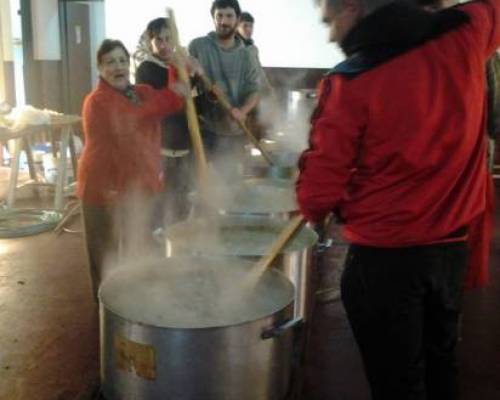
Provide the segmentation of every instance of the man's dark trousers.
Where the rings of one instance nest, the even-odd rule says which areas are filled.
[[[457,377],[457,367],[455,352],[458,333],[458,318],[460,313],[463,278],[467,260],[467,247],[464,241],[440,244],[400,248],[382,248],[354,245],[350,247],[342,280],[342,299],[365,365],[365,369],[372,391],[373,400],[454,400],[458,398]]]

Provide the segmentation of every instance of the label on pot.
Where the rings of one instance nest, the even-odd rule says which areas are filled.
[[[135,374],[140,377],[149,380],[156,380],[155,352],[152,346],[131,341],[118,335],[114,335],[114,359],[115,367],[119,370]]]

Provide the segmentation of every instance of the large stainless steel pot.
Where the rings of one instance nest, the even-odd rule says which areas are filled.
[[[295,90],[290,90],[287,94],[287,122],[292,125],[304,123],[307,127],[311,115],[317,104],[317,95],[315,89],[297,89]]]
[[[298,208],[295,197],[294,182],[290,180],[282,179],[269,179],[251,178],[232,185],[230,192],[221,194],[216,203],[219,209],[219,213],[225,215],[256,216],[262,216],[288,220],[290,216],[297,212]]]
[[[171,226],[166,233],[166,247],[167,257],[182,255],[195,255],[236,256],[255,261],[265,255],[272,242],[284,228],[287,222],[280,220],[247,216],[221,216],[217,218],[199,219],[191,220]],[[314,230],[304,226],[285,247],[272,266],[284,273],[295,286],[294,316],[307,320],[310,316],[311,292],[312,288],[311,284],[312,252],[318,237]]]
[[[297,161],[300,155],[296,152],[284,152],[282,153],[276,153],[272,155],[274,165],[269,165],[267,161],[260,155],[254,155],[246,156],[243,166],[243,174],[247,177],[290,180],[295,180],[298,174]]]
[[[266,137],[260,141],[261,146],[265,148],[274,162],[270,166],[257,149],[251,145],[247,145],[243,168],[245,176],[285,179],[295,179],[297,175],[297,164],[300,154],[308,147],[311,116],[317,104],[316,93],[315,89],[299,89],[286,92],[286,107],[279,115],[273,118],[272,128],[266,132]]]
[[[250,145],[246,147],[245,157],[243,164],[243,174],[248,177],[263,178],[281,180],[295,180],[298,171],[297,164],[302,148],[293,150],[282,145],[279,140],[267,140],[265,139],[260,141],[261,145],[268,151],[273,161],[273,165],[270,165],[263,157],[260,152]],[[285,138],[280,139],[285,141]]]
[[[247,285],[253,264],[240,259],[194,258],[172,258],[160,262],[156,261],[137,266],[134,270],[119,270],[105,280],[100,289],[101,378],[103,395],[110,400],[283,400],[289,388],[293,348],[293,327],[300,323],[293,319],[293,286],[282,274],[274,270],[268,270],[251,286]]]

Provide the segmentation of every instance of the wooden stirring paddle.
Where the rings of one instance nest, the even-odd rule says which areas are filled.
[[[198,186],[202,194],[206,193],[205,186],[207,182],[208,167],[202,139],[200,131],[199,123],[193,99],[191,93],[191,89],[189,75],[186,68],[185,62],[187,55],[185,51],[180,44],[178,31],[173,10],[167,7],[167,15],[169,19],[169,26],[171,38],[174,48],[174,53],[177,53],[176,61],[174,67],[176,68],[180,81],[187,85],[189,89],[189,93],[186,99],[186,111],[188,126],[193,147],[196,163]]]
[[[264,256],[258,261],[255,267],[259,269],[264,270],[271,266],[271,265],[275,259],[283,249],[290,239],[292,239],[296,232],[298,232],[306,222],[302,215],[298,215],[293,218],[285,227],[278,236]]]
[[[227,99],[223,92],[215,85],[209,80],[207,76],[201,74],[200,78],[204,85],[206,90],[214,95],[221,107],[230,115],[233,107]],[[274,163],[269,153],[262,145],[257,139],[254,134],[250,131],[247,125],[243,121],[237,120],[237,122],[240,127],[252,144],[259,150],[266,161],[272,166]]]

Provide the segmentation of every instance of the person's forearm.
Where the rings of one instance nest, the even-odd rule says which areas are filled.
[[[249,96],[241,107],[239,107],[240,111],[246,115],[254,109],[257,105],[260,99],[258,92],[255,92]]]

